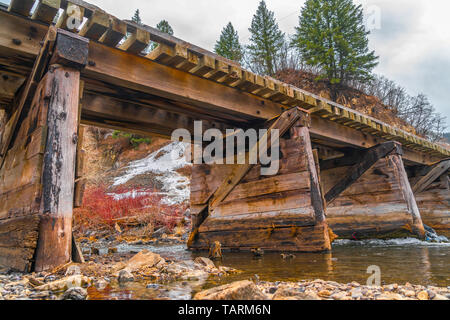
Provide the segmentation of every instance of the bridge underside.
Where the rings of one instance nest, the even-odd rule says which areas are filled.
[[[46,17],[30,18],[17,11],[19,1],[12,0],[12,12],[0,11],[0,107],[8,116],[0,132],[0,264],[22,271],[45,270],[72,260],[72,209],[81,203],[83,186],[82,125],[91,125],[169,138],[173,130],[181,128],[194,132],[194,121],[203,120],[203,129],[268,128],[282,130],[280,173],[271,177],[260,176],[260,166],[194,165],[192,180],[192,206],[194,228],[188,246],[194,250],[205,249],[216,240],[228,249],[248,250],[255,247],[271,250],[296,251],[329,251],[332,231],[343,238],[410,236],[423,237],[423,221],[435,227],[448,228],[449,196],[447,159],[448,151],[359,114],[298,89],[254,75],[223,59],[164,35],[125,25],[125,32],[116,28],[122,23],[111,16],[105,27],[101,18],[104,13],[91,6],[85,9],[88,22],[78,34],[50,27]],[[149,41],[144,35],[151,32],[152,40],[161,43],[156,50],[145,57],[141,53]],[[116,36],[128,32],[133,34],[119,49]],[[35,1],[20,0],[29,4]]]

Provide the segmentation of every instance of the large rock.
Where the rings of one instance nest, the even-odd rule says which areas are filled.
[[[68,277],[67,277],[60,280],[54,281],[41,286],[35,288],[36,290],[43,291],[65,291],[71,288],[79,287],[83,287],[87,286],[91,284],[91,279],[87,277],[85,277],[81,275],[76,275]]]
[[[128,268],[124,268],[126,269],[121,270],[118,275],[118,282],[122,284],[127,282],[131,282],[135,280],[133,275],[129,269]]]
[[[130,272],[134,272],[140,269],[145,268],[151,268],[156,266],[162,259],[160,255],[154,253],[147,250],[143,250],[130,259],[129,261],[124,263],[122,262],[116,265],[115,269],[118,271],[127,268]]]
[[[245,281],[241,281],[218,287],[203,291],[195,295],[194,300],[268,300],[268,297],[261,291],[257,287],[253,282],[247,280]]]
[[[64,293],[62,297],[62,300],[86,300],[88,294],[87,290],[84,289],[80,287],[73,287],[75,288],[71,288]]]

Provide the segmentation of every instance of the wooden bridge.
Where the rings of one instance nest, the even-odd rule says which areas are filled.
[[[243,70],[240,65],[152,28],[117,19],[99,8],[78,0],[11,0],[11,5],[0,8],[0,104],[8,120],[1,128],[0,149],[0,264],[21,271],[44,270],[69,262],[76,253],[72,238],[72,209],[80,205],[83,191],[83,174],[82,125],[91,125],[148,135],[170,137],[174,129],[185,128],[193,133],[195,120],[202,120],[204,129],[263,128],[278,129],[282,132],[280,170],[277,176],[260,176],[260,165],[194,165],[191,186],[191,211],[193,215],[193,230],[188,245],[190,249],[206,249],[216,240],[226,249],[245,250],[257,247],[269,250],[298,251],[330,251],[333,233],[345,238],[424,236],[423,222],[437,228],[448,229],[450,204],[448,175],[450,150],[355,111],[281,82]],[[148,54],[144,51],[152,41],[158,43],[158,47]],[[68,28],[78,20],[82,23],[77,30]]]

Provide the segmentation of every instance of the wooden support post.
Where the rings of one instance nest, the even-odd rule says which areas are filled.
[[[418,181],[416,182],[412,188],[414,194],[417,194],[422,192],[427,189],[430,185],[438,179],[445,173],[450,169],[450,160],[444,160],[434,166],[431,170],[429,170],[431,171]]]
[[[310,174],[311,184],[311,199],[315,214],[315,219],[317,224],[321,224],[326,221],[325,212],[325,208],[323,196],[320,184],[318,172],[317,171],[309,133],[309,128],[306,126],[292,128],[292,138],[300,139],[306,144],[305,150],[307,162]]]
[[[188,243],[188,248],[192,250],[204,250],[217,241],[221,243],[224,250],[238,250],[249,251],[253,248],[260,248],[267,251],[319,252],[331,250],[330,233],[325,215],[325,202],[322,196],[320,181],[308,131],[310,120],[306,112],[295,108],[286,112],[269,127],[280,129],[280,147],[281,155],[278,172],[272,176],[261,175],[261,165],[252,166],[244,165],[194,165],[191,184],[191,210],[194,228]],[[283,135],[291,128],[291,135]],[[261,144],[257,142],[255,147]],[[299,112],[298,117],[295,112]]]
[[[362,155],[358,160],[358,163],[354,166],[350,168],[344,178],[337,183],[325,196],[327,203],[330,203],[338,197],[344,191],[348,188],[354,183],[368,170],[380,159],[385,157],[391,152],[395,151],[399,154],[402,153],[401,149],[401,145],[395,142],[387,142],[374,147],[364,151]]]
[[[412,189],[406,172],[402,158],[399,156],[392,156],[391,160],[393,164],[400,176],[399,178],[400,185],[403,192],[404,200],[405,198],[407,204],[408,210],[411,215],[413,220],[412,231],[413,233],[421,238],[425,238],[425,232],[420,212]]]
[[[56,64],[50,65],[46,80],[48,85],[46,95],[49,100],[47,122],[48,132],[43,165],[43,184],[42,207],[43,213],[40,226],[38,245],[36,252],[35,271],[48,270],[57,266],[70,262],[72,258],[72,217],[74,193],[74,185],[76,166],[76,155],[78,138],[77,134],[79,117],[80,77],[80,70],[84,67],[87,59],[89,41],[61,30],[58,35],[53,57],[51,61]]]

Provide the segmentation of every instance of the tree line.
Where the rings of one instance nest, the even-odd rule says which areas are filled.
[[[361,5],[355,5],[352,0],[307,0],[300,11],[299,22],[293,35],[287,35],[281,31],[275,17],[275,13],[268,8],[266,2],[261,0],[249,26],[250,37],[248,44],[242,44],[237,31],[231,22],[224,27],[214,47],[215,53],[241,64],[252,71],[261,75],[276,76],[277,72],[288,69],[306,71],[315,75],[317,80],[326,81],[329,85],[332,100],[337,98],[340,89],[347,87],[352,87],[379,98],[382,103],[392,108],[398,116],[416,129],[417,133],[435,141],[442,140],[446,127],[446,119],[436,111],[426,95],[410,96],[404,88],[383,76],[376,75],[372,72],[378,64],[379,57],[369,47],[369,32],[365,26],[363,9]],[[173,35],[173,30],[167,21],[163,20],[156,26],[159,30]],[[141,23],[138,9],[133,19],[136,23]],[[153,44],[150,49],[154,49],[157,44]]]

